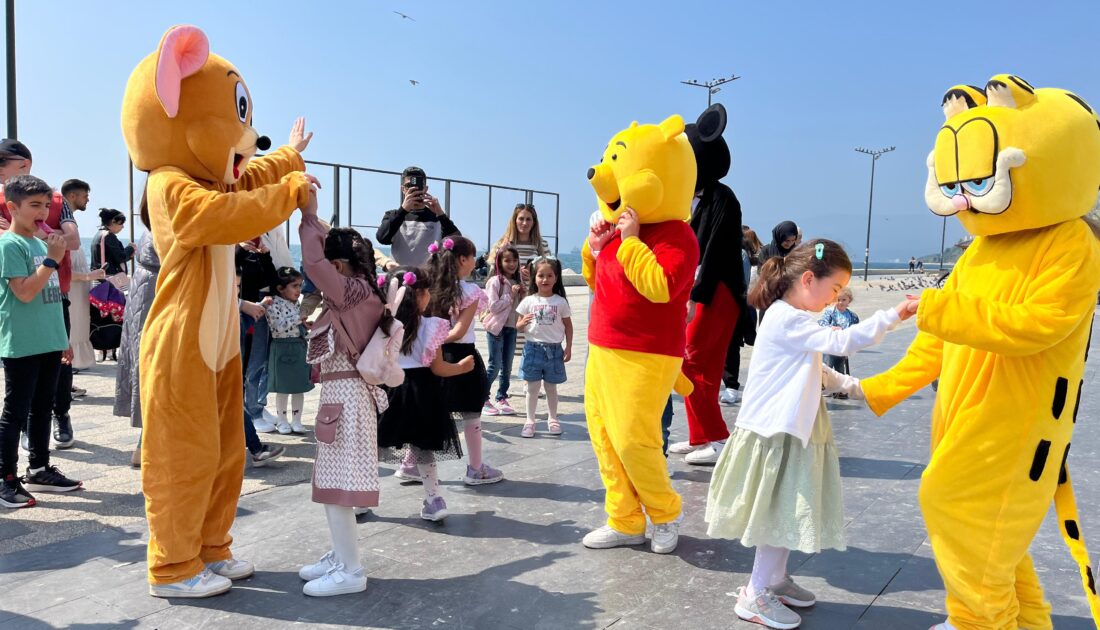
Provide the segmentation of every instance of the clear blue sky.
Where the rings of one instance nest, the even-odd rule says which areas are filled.
[[[621,2],[483,2],[390,0],[385,2],[19,2],[17,6],[19,137],[35,152],[34,172],[57,185],[70,176],[90,181],[93,206],[126,207],[126,153],[119,129],[120,103],[127,75],[173,23],[193,23],[207,31],[213,51],[230,59],[242,72],[254,97],[256,128],[282,143],[295,116],[303,113],[316,136],[305,157],[394,170],[416,163],[432,175],[559,191],[562,205],[562,252],[581,243],[594,202],[585,174],[609,137],[632,120],[655,122],[675,112],[692,121],[705,107],[705,90],[680,85],[679,80],[741,74],[716,97],[731,111],[726,134],[734,162],[726,181],[741,198],[746,222],[766,236],[779,220],[794,219],[809,235],[836,238],[861,261],[865,231],[870,158],[853,152],[854,146],[898,146],[878,162],[871,259],[884,260],[938,252],[941,222],[923,204],[924,162],[942,118],[938,104],[945,88],[958,83],[982,85],[993,74],[1012,71],[1038,86],[1063,86],[1100,107],[1100,77],[1093,54],[1099,9],[1095,1],[1052,3],[876,2],[813,3]],[[395,180],[355,179],[355,223],[372,223],[397,200]],[[486,245],[485,194],[455,189],[451,208],[461,228]],[[497,211],[491,232],[500,235],[515,195],[496,195]],[[552,232],[551,205],[539,197],[544,232]],[[948,244],[964,234],[956,221],[948,219]],[[82,232],[91,234],[95,219],[81,218]]]

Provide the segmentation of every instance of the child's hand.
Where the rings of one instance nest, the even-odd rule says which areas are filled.
[[[638,237],[640,230],[640,224],[637,213],[633,209],[627,208],[619,217],[617,227],[624,241],[631,237]]]
[[[273,299],[270,295],[262,299],[260,303],[265,309],[269,307],[273,304]]]
[[[313,136],[313,132],[305,133],[305,122],[304,117],[298,117],[292,127],[288,143],[297,151],[300,153],[307,148]]]
[[[318,209],[318,199],[317,195],[318,191],[321,187],[319,180],[314,176],[308,173],[303,174],[310,184],[309,197],[305,206],[300,208],[304,216],[316,216]]]
[[[594,254],[598,253],[614,235],[614,226],[600,218],[597,222],[594,216],[588,239],[590,251]]]
[[[67,245],[63,236],[57,231],[46,236],[45,240],[47,247],[47,257],[59,262],[67,250]]]
[[[917,312],[919,304],[919,299],[906,299],[898,304],[895,309],[900,319],[903,321],[915,315]]]
[[[534,314],[526,314],[521,316],[517,321],[517,327],[521,327],[525,328],[532,322],[534,318]]]
[[[6,230],[10,229],[10,222],[2,217],[0,217],[0,230]]]
[[[513,299],[519,296],[523,293],[523,287],[519,284],[513,284],[511,288],[511,292]]]
[[[242,301],[240,308],[241,312],[252,317],[254,319],[258,319],[264,316],[265,312],[264,308],[259,304],[247,301]]]
[[[456,364],[460,370],[460,374],[471,372],[475,366],[474,356],[467,356],[461,360]]]
[[[571,346],[566,346],[563,355],[563,361],[566,363],[570,362],[571,358]]]

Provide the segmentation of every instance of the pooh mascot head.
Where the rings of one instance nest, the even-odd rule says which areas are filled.
[[[714,104],[702,113],[696,122],[686,125],[685,132],[693,151],[697,165],[697,190],[706,190],[728,174],[731,164],[730,150],[723,136],[727,121],[727,112],[722,104]]]
[[[657,125],[632,122],[630,126],[616,134],[607,145],[600,163],[588,170],[588,178],[597,195],[600,213],[608,223],[615,224],[623,210],[630,207],[637,213],[642,224],[688,219],[696,182],[696,166],[691,146],[684,134],[685,124],[681,116],[673,115]]]
[[[176,167],[198,180],[234,185],[256,151],[270,148],[270,139],[259,135],[252,127],[253,105],[247,85],[235,67],[225,59],[210,52],[208,38],[198,27],[184,25],[171,28],[163,36],[157,50],[141,61],[131,75],[126,88],[122,111],[122,129],[131,158],[138,169],[148,172],[164,166]]]
[[[1044,227],[1083,217],[1095,208],[1100,187],[1100,122],[1092,108],[1072,92],[1053,88],[1035,88],[1017,76],[1003,73],[990,79],[984,90],[963,84],[949,89],[942,100],[946,120],[927,159],[928,173],[925,196],[930,209],[939,216],[957,215],[967,232],[979,237]]]

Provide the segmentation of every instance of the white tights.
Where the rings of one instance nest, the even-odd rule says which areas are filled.
[[[766,589],[783,581],[787,575],[787,567],[790,549],[761,545],[756,549],[752,572],[749,583],[750,595],[754,596]]]
[[[300,393],[291,394],[281,393],[276,393],[276,405],[277,413],[280,419],[284,423],[288,421],[287,415],[288,409],[287,410],[288,397],[290,402],[290,408],[295,421],[300,422],[304,403],[304,394]]]
[[[362,567],[360,559],[356,536],[355,508],[333,505],[326,505],[325,508],[332,541],[333,550],[337,561],[344,565],[346,571],[355,572]]]
[[[558,416],[558,398],[557,385],[540,381],[533,381],[528,382],[526,406],[526,418],[528,423],[535,423],[540,387],[545,386],[549,413],[549,419],[557,420]]]

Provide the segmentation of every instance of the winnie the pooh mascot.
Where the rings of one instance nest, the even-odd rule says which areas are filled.
[[[589,330],[590,350],[586,369],[585,408],[590,435],[606,491],[607,524],[583,537],[586,548],[604,548],[645,543],[646,517],[654,524],[652,550],[669,554],[677,546],[682,500],[672,487],[662,449],[660,415],[675,385],[678,393],[689,394],[692,386],[680,375],[684,355],[687,305],[699,256],[698,243],[688,221],[696,179],[696,164],[682,118],[676,114],[658,125],[633,123],[610,140],[599,164],[587,170],[604,221],[596,223],[582,249],[582,272],[593,293]]]
[[[122,130],[134,166],[149,173],[146,187],[147,217],[162,266],[140,346],[141,404],[144,415],[142,478],[150,536],[147,555],[151,596],[202,598],[230,590],[231,580],[251,576],[253,565],[232,558],[230,533],[244,472],[243,397],[233,245],[257,236],[287,220],[293,211],[315,199],[311,177],[306,175],[299,151],[309,140],[299,139],[298,148],[282,147],[266,157],[252,159],[257,150],[271,145],[251,127],[253,106],[247,86],[235,66],[211,52],[204,32],[193,26],[175,26],[165,33],[156,51],[138,63],[127,84],[122,109]]]
[[[961,630],[1052,629],[1051,606],[1046,600],[1027,549],[1054,500],[1061,531],[1080,570],[1094,619],[1100,624],[1094,577],[1078,521],[1066,460],[1078,410],[1100,276],[1100,244],[1089,225],[1100,187],[1100,122],[1091,108],[1078,96],[1060,89],[1036,89],[1016,75],[997,75],[982,89],[963,85],[948,89],[943,101],[946,118],[928,158],[927,204],[939,216],[956,215],[975,240],[958,262],[944,288],[923,290],[916,318],[919,333],[902,360],[884,374],[861,381],[869,406],[879,416],[936,378],[940,379],[932,417],[932,452],[918,495],[935,558],[946,587],[948,620],[936,628]]]

